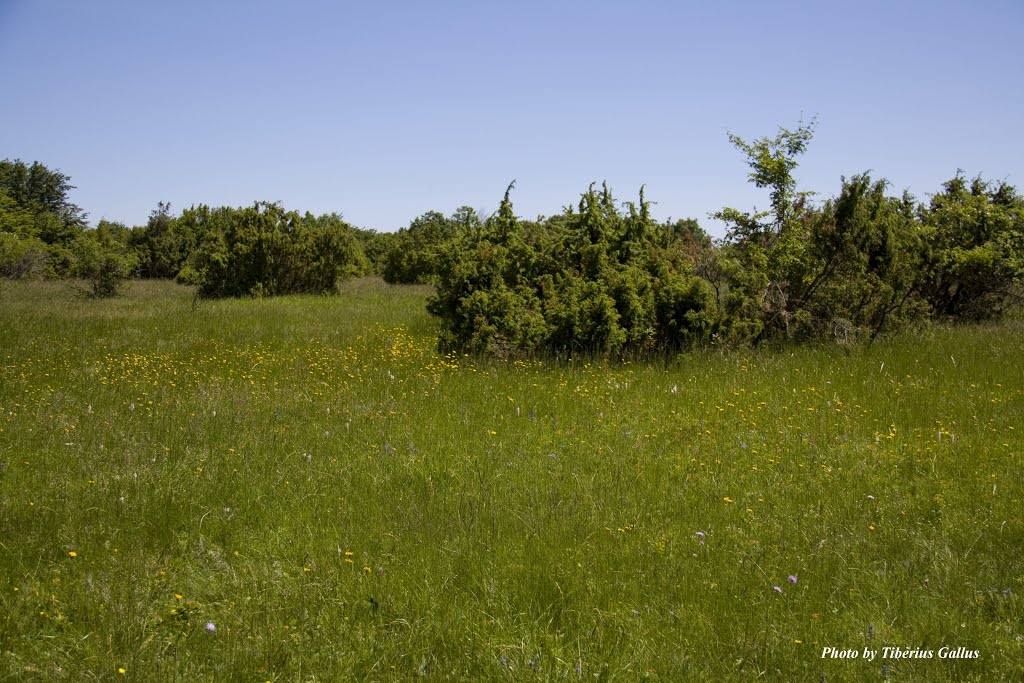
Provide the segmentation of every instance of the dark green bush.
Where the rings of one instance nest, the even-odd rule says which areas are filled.
[[[978,178],[969,182],[958,175],[944,184],[942,193],[935,194],[928,207],[920,209],[925,247],[922,290],[935,315],[957,319],[976,320],[1001,315],[1010,304],[1021,300],[1021,284],[1024,279],[1024,199],[1007,183],[991,183]]]
[[[442,246],[437,261],[437,289],[427,308],[441,320],[440,346],[463,351],[510,355],[543,353],[564,356],[580,353],[619,356],[684,349],[708,339],[715,332],[717,303],[712,288],[691,273],[698,253],[711,247],[701,232],[679,230],[676,224],[659,225],[651,219],[641,190],[639,205],[627,204],[627,211],[620,212],[607,186],[598,191],[592,186],[581,197],[578,208],[538,223],[517,220],[512,210],[509,187],[498,211],[486,224],[461,228]]]
[[[843,181],[839,196],[814,207],[808,193],[798,191],[793,173],[813,134],[812,125],[749,142],[730,134],[730,139],[747,157],[752,183],[770,191],[771,210],[751,214],[727,207],[715,215],[730,226],[725,240],[713,245],[694,220],[659,224],[650,219],[642,189],[639,202],[618,207],[607,187],[587,189],[577,205],[550,219],[525,223],[514,216],[508,190],[497,214],[473,229],[440,230],[440,215],[427,215],[416,228],[432,237],[420,253],[411,229],[394,253],[407,272],[435,272],[437,289],[428,309],[440,318],[441,347],[483,353],[629,356],[673,352],[707,344],[746,345],[771,341],[830,339],[847,345],[937,317],[968,320],[998,315],[1020,299],[1024,268],[1024,202],[1009,185],[953,178],[927,207],[917,206],[911,195],[887,196],[887,182],[860,175]]]
[[[179,220],[194,226],[195,233],[201,237],[181,272],[181,279],[198,284],[200,296],[208,297],[243,296],[268,296],[297,293],[327,293],[335,290],[339,279],[365,273],[368,264],[350,227],[335,214],[316,217],[308,213],[304,216],[286,211],[279,204],[258,203],[246,208],[211,208],[203,206],[185,211]]]

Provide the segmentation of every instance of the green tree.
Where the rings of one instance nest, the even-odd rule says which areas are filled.
[[[728,293],[724,298],[727,336],[734,343],[742,343],[791,334],[792,313],[789,302],[791,282],[802,277],[807,267],[807,236],[813,211],[808,204],[809,193],[797,191],[793,172],[798,166],[797,157],[805,153],[813,134],[814,122],[791,131],[781,127],[774,138],[762,137],[750,143],[732,133],[728,134],[730,142],[746,156],[750,171],[748,178],[755,186],[770,190],[771,211],[750,213],[727,207],[713,216],[728,224],[727,244],[720,263],[732,276],[727,283]]]
[[[23,237],[35,237],[49,244],[70,244],[84,228],[86,215],[82,209],[70,201],[69,194],[74,187],[70,182],[70,177],[57,170],[51,170],[39,162],[34,162],[30,165],[22,161],[6,159],[0,162],[0,230],[17,234]]]
[[[139,259],[139,275],[145,278],[175,278],[183,267],[189,255],[196,245],[197,241],[189,223],[178,219],[171,213],[171,203],[161,201],[151,213],[145,226],[132,230],[130,241]]]
[[[726,208],[714,216],[730,224],[733,238],[753,239],[765,246],[770,246],[773,240],[784,232],[806,202],[807,193],[796,191],[797,185],[793,173],[798,166],[797,157],[805,153],[814,133],[816,121],[807,124],[802,124],[792,131],[781,127],[774,138],[762,137],[750,143],[734,133],[728,133],[729,141],[747,157],[747,163],[751,170],[747,178],[758,188],[766,188],[770,191],[771,211],[752,214]]]

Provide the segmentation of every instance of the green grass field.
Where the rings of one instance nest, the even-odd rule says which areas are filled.
[[[60,282],[3,283],[0,299],[0,680],[361,681],[366,680],[983,681],[1024,679],[1024,482],[1020,473],[1024,426],[1024,322],[931,331],[848,352],[833,348],[695,354],[655,364],[496,362],[437,354],[425,290],[364,280],[347,284],[340,296],[193,302],[191,290],[163,282],[135,282],[120,300],[85,301]],[[932,651],[932,658],[884,657],[884,647]],[[940,648],[977,650],[977,658],[940,658]],[[858,651],[858,659],[821,658],[827,647]]]

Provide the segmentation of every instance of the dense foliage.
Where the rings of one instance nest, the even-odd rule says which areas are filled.
[[[782,129],[777,137],[750,144],[732,135],[733,142],[748,155],[753,183],[771,189],[772,211],[753,215],[727,208],[716,215],[732,226],[720,251],[723,258],[732,261],[726,283],[730,292],[725,321],[737,339],[832,337],[844,342],[861,337],[872,339],[881,332],[928,319],[977,319],[1001,314],[1009,304],[1019,300],[1024,267],[1024,202],[1005,182],[995,186],[979,178],[969,183],[958,173],[928,205],[917,205],[911,195],[886,196],[887,181],[874,181],[866,174],[843,180],[839,195],[816,208],[810,206],[804,193],[797,192],[791,174],[812,133],[812,126],[801,126],[795,133]]]
[[[20,160],[2,160],[0,164],[0,276],[14,278],[41,276],[63,277],[71,274],[73,267],[73,246],[85,227],[85,213],[67,198],[72,187],[69,177],[59,171],[51,171],[38,161],[30,165]]]
[[[558,353],[642,353],[661,348],[678,347],[705,340],[713,333],[717,306],[711,286],[692,273],[697,256],[710,248],[710,243],[696,225],[656,224],[641,191],[640,201],[621,212],[607,187],[597,190],[591,185],[576,207],[545,221],[527,222],[516,219],[509,196],[511,184],[497,213],[484,224],[457,233],[439,253],[437,291],[428,308],[441,319],[441,345],[462,350],[501,354],[550,351]]]
[[[131,228],[101,219],[95,229],[87,229],[84,212],[67,198],[72,187],[67,176],[37,163],[28,165],[21,161],[0,161],[0,276],[11,278],[75,276],[86,280],[91,297],[115,296],[129,277],[172,278],[196,286],[202,296],[271,295],[293,293],[320,293],[333,291],[340,278],[366,273],[371,268],[362,248],[374,241],[366,231],[357,232],[336,214],[317,216],[287,211],[278,204],[260,203],[244,208],[196,206],[175,217],[168,203],[161,202],[144,226]]]
[[[195,244],[178,275],[180,279],[198,285],[200,295],[209,297],[303,293],[324,293],[334,291],[339,278],[364,273],[366,266],[358,241],[347,224],[336,214],[317,216],[284,210],[279,204],[258,203],[248,208],[214,208],[199,206],[185,211],[177,221],[177,233],[183,240],[194,239]]]
[[[954,177],[928,205],[919,205],[907,192],[897,198],[886,193],[888,183],[865,174],[843,179],[839,195],[813,207],[807,193],[798,191],[793,173],[813,134],[813,124],[750,142],[731,134],[730,139],[747,158],[751,182],[770,191],[771,209],[755,214],[727,207],[713,216],[728,224],[727,238],[713,245],[693,220],[661,225],[651,219],[642,189],[638,203],[627,202],[621,211],[607,188],[586,190],[576,208],[537,224],[516,219],[507,191],[499,212],[480,228],[458,231],[439,249],[433,245],[437,293],[428,307],[441,321],[441,347],[502,355],[543,352],[564,355],[582,352],[616,356],[669,352],[706,344],[744,345],[773,340],[831,339],[843,344],[873,339],[882,333],[935,319],[968,320],[997,316],[1020,298],[1024,266],[1024,202],[1009,185]]]
[[[404,284],[433,282],[439,270],[442,247],[459,232],[478,232],[482,226],[482,220],[473,208],[462,206],[449,218],[436,211],[428,212],[413,220],[407,228],[400,229],[393,237],[383,255],[381,273],[386,282]]]
[[[206,297],[242,296],[268,296],[295,293],[326,293],[334,290],[339,279],[366,272],[368,266],[355,231],[336,214],[317,216],[285,210],[279,203],[256,202],[253,206],[240,208],[199,206],[184,210],[180,216],[172,216],[169,205],[161,203],[151,215],[147,226],[133,230],[129,239],[140,260],[140,276],[151,278],[175,278],[181,282],[198,286],[199,295]]]
[[[487,218],[465,205],[449,216],[430,210],[394,234],[351,228],[336,213],[313,217],[264,202],[241,208],[197,206],[174,215],[169,204],[160,203],[145,226],[130,228],[105,221],[88,230],[83,211],[68,200],[71,179],[38,163],[0,161],[0,277],[85,277],[94,297],[115,295],[127,277],[176,278],[209,297],[331,292],[343,277],[373,273],[392,283],[434,284],[429,310],[439,319],[442,348],[504,356],[531,354],[629,356],[669,353],[704,345],[741,346],[775,340],[829,339],[846,345],[935,319],[972,321],[999,316],[1020,299],[1024,272],[1024,200],[1011,185],[956,175],[927,203],[888,194],[888,182],[862,174],[843,179],[837,196],[818,203],[799,189],[794,173],[814,134],[814,123],[750,141],[730,133],[729,140],[745,156],[752,184],[769,192],[770,209],[754,213],[727,207],[712,215],[727,225],[726,238],[713,242],[695,220],[654,221],[642,187],[637,202],[618,203],[607,186],[592,186],[558,215],[529,221],[514,215],[510,185],[497,212]]]
[[[88,295],[95,297],[116,296],[125,281],[134,273],[136,258],[127,244],[127,228],[102,220],[94,231],[86,229],[86,214],[68,198],[68,193],[73,189],[68,176],[59,171],[51,170],[38,162],[29,165],[20,160],[0,162],[0,276],[16,279],[35,277],[80,277],[88,283]]]
[[[727,294],[723,323],[732,342],[757,341],[769,338],[797,338],[832,337],[845,342],[919,319],[925,312],[917,296],[917,279],[923,252],[914,201],[908,194],[898,199],[885,195],[886,181],[874,181],[866,174],[843,180],[839,195],[819,208],[811,207],[807,193],[798,192],[791,172],[796,168],[796,157],[804,152],[812,134],[812,126],[802,126],[795,131],[781,129],[777,136],[748,143],[737,136],[730,136],[734,144],[747,155],[752,183],[771,192],[771,210],[753,215],[728,207],[715,215],[730,226],[719,257],[728,264],[723,279]]]
[[[1021,301],[1021,281],[1024,274],[1024,199],[1006,182],[993,183],[977,178],[969,182],[959,175],[944,184],[943,191],[933,197],[928,207],[921,212],[922,238],[926,246],[922,263],[924,274],[921,284],[922,294],[937,315],[967,319],[981,319],[1000,315],[1009,304]]]

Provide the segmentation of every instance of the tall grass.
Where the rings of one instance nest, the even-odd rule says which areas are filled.
[[[1018,321],[902,337],[848,353],[834,347],[688,355],[668,364],[493,362],[437,354],[423,290],[364,280],[349,284],[341,296],[205,302],[193,308],[191,290],[165,283],[135,282],[121,300],[85,301],[56,283],[11,283],[0,292],[0,676],[13,680],[555,680],[1018,680],[1024,676],[1021,437],[1024,426],[1024,326]],[[825,647],[880,650],[874,661],[821,658]],[[932,659],[881,658],[884,646],[934,651]],[[939,647],[977,649],[978,659],[939,659]]]

